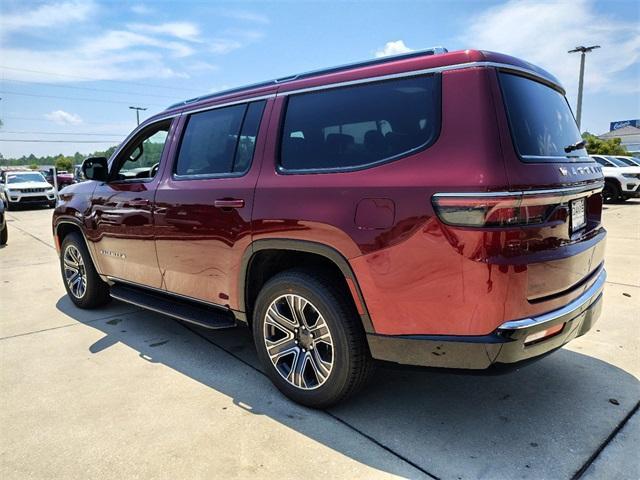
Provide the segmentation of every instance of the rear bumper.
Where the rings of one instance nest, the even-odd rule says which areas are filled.
[[[479,370],[502,365],[511,365],[541,357],[589,331],[601,313],[603,289],[607,273],[602,269],[593,285],[578,298],[561,308],[538,316],[506,322],[489,335],[475,336],[410,335],[392,336],[368,334],[367,338],[372,356],[377,359],[401,364],[421,366]],[[559,333],[538,341],[525,344],[525,339],[531,335],[559,325],[565,325]]]

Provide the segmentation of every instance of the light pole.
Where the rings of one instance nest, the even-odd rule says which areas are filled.
[[[587,47],[583,46],[578,46],[573,49],[568,51],[568,53],[573,53],[580,52],[581,54],[580,72],[579,81],[578,91],[577,106],[576,119],[578,128],[580,129],[581,122],[582,106],[583,87],[584,77],[585,59],[586,53],[590,52],[595,49],[600,48],[599,44],[592,46]]]
[[[148,109],[146,108],[134,106],[129,106],[129,109],[135,110],[136,112],[137,125],[141,124],[140,123],[139,116],[139,111],[144,111]]]

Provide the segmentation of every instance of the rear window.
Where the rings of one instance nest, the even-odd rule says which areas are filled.
[[[558,157],[568,158],[575,157],[587,157],[587,152],[583,147],[568,152],[564,149],[583,141],[570,108],[564,95],[555,89],[533,80],[517,75],[500,71],[499,75],[512,135],[517,149],[523,160],[536,161],[543,161],[547,158],[556,162]]]
[[[430,75],[319,91],[289,96],[282,132],[280,159],[281,167],[286,170],[332,170],[353,169],[392,160],[427,147],[436,139],[440,128],[440,76]]]

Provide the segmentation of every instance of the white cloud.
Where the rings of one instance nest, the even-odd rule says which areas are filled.
[[[183,40],[194,42],[200,42],[200,31],[198,26],[190,22],[168,22],[170,23],[156,24],[145,24],[137,23],[128,25],[129,29],[139,33],[165,35],[171,36]]]
[[[53,27],[59,28],[61,25],[85,21],[97,9],[92,1],[66,1],[68,2],[49,3],[43,4],[38,7],[27,10],[11,12],[3,12],[0,18],[0,32],[6,34],[10,32],[26,29]]]
[[[142,35],[134,32],[118,30],[112,30],[104,33],[103,35],[88,41],[78,48],[90,55],[113,51],[128,51],[137,46],[147,46],[156,47],[169,50],[173,52],[175,56],[182,57],[191,55],[194,49],[183,43],[172,41],[166,41],[155,37]]]
[[[45,46],[37,35],[38,47],[27,47],[25,42],[13,43],[13,37],[5,37],[2,46],[3,77],[8,80],[43,82],[63,82],[89,80],[135,80],[149,78],[189,78],[189,72],[210,71],[218,67],[196,57],[197,53],[205,54],[201,58],[205,60],[213,54],[226,54],[260,40],[265,35],[258,29],[222,29],[214,38],[204,39],[197,23],[177,20],[163,23],[135,22],[110,28],[90,28],[102,20],[91,13],[99,10],[92,1],[68,0],[56,0],[34,9],[25,5],[1,16],[2,25],[12,31],[24,27],[23,35],[31,35],[39,31],[28,28],[48,24],[56,28],[56,33]],[[249,12],[234,12],[230,15],[257,23],[264,23],[264,19]],[[147,4],[139,3],[129,7],[142,14],[147,13]],[[36,71],[58,73],[50,75]],[[70,18],[74,23],[64,25]],[[171,59],[180,59],[176,65]],[[60,11],[64,15],[64,19],[60,18]]]
[[[387,42],[383,48],[375,52],[375,56],[376,58],[411,52],[414,50],[406,46],[403,40],[393,41]]]
[[[177,71],[167,65],[165,56],[159,51],[139,50],[104,52],[97,54],[91,54],[85,50],[75,49],[59,50],[48,52],[15,48],[3,48],[3,62],[12,68],[30,70],[28,71],[3,69],[3,75],[5,79],[38,82],[69,82],[71,78],[76,81],[87,80],[134,80],[152,78],[189,78],[183,71]],[[43,72],[55,72],[61,76],[34,72],[34,66]]]
[[[242,43],[236,40],[228,39],[217,39],[209,42],[210,51],[216,54],[226,54],[238,49],[244,45]]]
[[[215,65],[208,62],[202,61],[194,61],[187,65],[188,70],[194,72],[213,71],[218,69],[218,66]]]
[[[516,56],[545,68],[558,77],[571,95],[577,90],[580,55],[566,52],[578,45],[599,45],[603,47],[586,55],[585,87],[593,91],[602,90],[625,92],[640,90],[640,83],[635,72],[635,81],[621,78],[632,69],[637,69],[640,58],[640,26],[636,23],[619,20],[596,11],[591,1],[583,0],[538,2],[533,0],[521,1],[511,0],[505,4],[491,8],[473,19],[462,39],[468,47],[499,51]]]
[[[77,125],[82,123],[83,121],[79,115],[71,113],[61,110],[57,110],[44,115],[45,118],[59,125]]]

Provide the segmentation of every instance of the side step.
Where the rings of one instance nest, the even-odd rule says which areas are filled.
[[[110,297],[135,305],[191,323],[210,329],[219,329],[236,327],[236,322],[232,313],[223,309],[178,297],[120,283],[117,283],[110,288]]]

